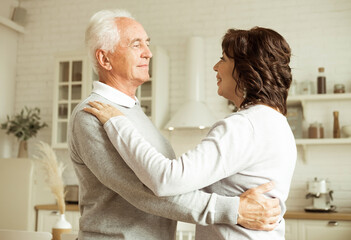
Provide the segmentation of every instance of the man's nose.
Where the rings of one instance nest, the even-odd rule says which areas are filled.
[[[152,53],[149,47],[150,46],[145,45],[143,49],[142,56],[144,58],[151,58],[152,57]]]

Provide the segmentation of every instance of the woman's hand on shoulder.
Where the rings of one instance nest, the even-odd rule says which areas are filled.
[[[98,101],[93,101],[95,102],[89,102],[89,104],[91,107],[92,108],[86,107],[83,110],[86,112],[90,113],[98,118],[101,123],[104,124],[111,118],[117,116],[121,116],[124,114],[121,112],[116,108],[108,104],[103,103]]]

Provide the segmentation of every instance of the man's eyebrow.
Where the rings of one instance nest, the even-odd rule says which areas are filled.
[[[134,38],[136,39],[132,39],[132,41],[130,43],[131,46],[134,42],[141,41],[143,40],[140,38]],[[146,42],[150,42],[150,38],[148,38],[147,37]]]

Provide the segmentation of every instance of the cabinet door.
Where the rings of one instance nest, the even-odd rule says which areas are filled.
[[[68,55],[70,56],[57,57],[55,63],[55,79],[54,90],[53,113],[52,140],[52,146],[55,148],[67,148],[67,132],[69,119],[72,112],[75,107],[82,99],[86,97],[91,88],[91,82],[92,76],[91,69],[89,72],[87,58],[83,55]]]
[[[287,219],[286,221],[285,219],[285,239],[288,240],[297,240],[298,238],[298,220],[291,219]]]
[[[80,212],[74,211],[68,211],[65,213],[67,221],[69,221],[71,223],[72,227],[72,232],[76,233],[79,232],[79,224]]]
[[[39,210],[38,212],[37,227],[37,231],[39,231],[52,232],[52,228],[59,218],[59,212],[54,210]]]
[[[339,221],[317,220],[299,220],[300,240],[351,240],[351,222],[347,221]]]

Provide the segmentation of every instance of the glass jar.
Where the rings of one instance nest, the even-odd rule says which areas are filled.
[[[300,83],[300,94],[305,95],[313,94],[312,93],[312,82],[308,81],[304,81]]]
[[[313,122],[315,123],[310,124],[308,131],[308,137],[311,138],[324,138],[324,129],[322,124],[317,122]]]
[[[335,84],[334,87],[334,93],[345,93],[345,85],[343,84]]]

